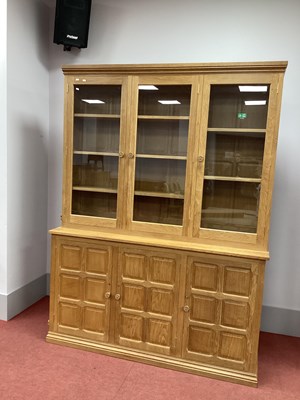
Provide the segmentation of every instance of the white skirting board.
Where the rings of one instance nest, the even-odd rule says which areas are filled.
[[[44,274],[44,275],[27,284],[26,285],[7,295],[0,294],[0,320],[8,320],[12,318],[36,302],[43,297],[47,295],[47,286],[48,274]]]

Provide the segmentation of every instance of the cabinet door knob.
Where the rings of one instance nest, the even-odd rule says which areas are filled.
[[[201,163],[204,161],[204,157],[202,156],[198,156],[197,159],[198,162]]]
[[[187,313],[190,311],[190,307],[187,305],[186,304],[183,308],[183,311]]]
[[[132,153],[128,153],[128,158],[130,159],[134,158],[134,154]]]
[[[120,300],[121,296],[120,294],[116,294],[115,296],[115,300]]]
[[[124,154],[125,156],[124,152],[119,152],[119,158],[124,158]]]
[[[105,293],[105,298],[108,299],[111,297],[111,293],[109,291]]]

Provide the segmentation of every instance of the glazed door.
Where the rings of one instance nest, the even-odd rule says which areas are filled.
[[[271,155],[275,150],[277,141],[275,124],[276,118],[274,111],[278,97],[277,92],[277,80],[272,76],[243,76],[235,75],[231,77],[226,77],[226,82],[221,76],[207,77],[204,81],[204,102],[209,106],[203,108],[201,123],[201,133],[199,143],[199,149],[197,179],[195,190],[196,206],[194,234],[202,238],[234,240],[241,242],[256,243],[263,238],[264,233],[262,227],[266,225],[262,220],[269,218],[270,200],[270,189],[273,167]]]
[[[146,251],[128,247],[120,249],[117,283],[117,292],[115,296],[116,303],[115,334],[115,343],[127,347],[167,355],[174,355],[179,352],[177,338],[177,326],[179,290],[180,259],[176,254],[157,251]]]
[[[68,84],[67,110],[68,119],[67,123],[66,142],[72,144],[65,147],[66,157],[65,177],[68,190],[65,194],[64,213],[70,222],[111,227],[121,226],[121,207],[123,188],[122,170],[124,141],[125,119],[124,104],[125,100],[126,84],[124,80],[119,78],[80,78],[71,78]]]
[[[191,177],[189,173],[190,165],[188,154],[192,146],[191,137],[194,129],[197,114],[198,94],[198,78],[188,77],[178,77],[166,78],[148,77],[137,79],[133,83],[133,93],[134,105],[136,112],[132,117],[132,128],[133,134],[128,148],[129,166],[129,179],[130,185],[128,195],[128,224],[131,229],[149,232],[159,232],[181,234],[186,224],[187,207],[190,201],[190,191]]]

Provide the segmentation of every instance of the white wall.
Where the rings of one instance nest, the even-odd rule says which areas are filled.
[[[0,4],[0,36],[2,41],[2,45],[0,48],[0,183],[0,244],[1,242],[0,251],[0,296],[7,293],[7,213],[7,138],[6,134],[7,114],[6,110],[7,106],[6,93],[7,54],[7,45],[6,41],[7,33],[7,8],[6,1],[2,1]],[[0,301],[0,315],[4,314],[1,310],[1,298]]]
[[[7,295],[46,273],[47,243],[47,184],[48,162],[49,102],[49,40],[48,36],[49,24],[48,7],[37,0],[9,0],[8,2],[7,79],[7,196],[8,203],[7,210]]]
[[[93,0],[88,49],[78,50],[73,49],[71,53],[63,52],[62,46],[50,45],[50,118],[48,224],[49,228],[60,225],[61,203],[63,114],[63,77],[60,69],[62,64],[108,63],[205,62],[283,60],[289,61],[284,88],[273,207],[270,241],[271,260],[268,264],[266,277],[264,303],[266,305],[300,311],[300,294],[299,290],[300,274],[300,253],[297,248],[300,243],[300,215],[298,208],[300,197],[300,176],[299,159],[300,137],[298,116],[300,105],[299,91],[300,87],[300,53],[299,49],[300,29],[300,2],[296,0],[226,0],[151,0]],[[53,27],[54,14],[53,9],[50,20]]]

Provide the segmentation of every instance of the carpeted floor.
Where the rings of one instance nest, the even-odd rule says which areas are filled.
[[[159,368],[83,351],[46,343],[45,338],[47,331],[48,309],[48,298],[46,297],[7,323],[0,320],[0,400],[117,400],[224,400],[300,400],[300,338],[263,333],[261,335],[259,358],[259,385],[257,389]]]

